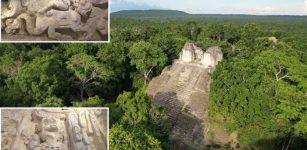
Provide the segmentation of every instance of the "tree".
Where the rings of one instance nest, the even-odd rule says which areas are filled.
[[[120,41],[117,41],[113,38],[112,43],[99,45],[99,49],[100,49],[97,53],[97,57],[100,63],[106,64],[104,65],[108,67],[108,69],[113,71],[114,72],[109,81],[107,85],[106,83],[107,88],[104,88],[104,91],[108,92],[107,94],[111,96],[116,96],[124,90],[129,89],[131,84],[130,81],[131,80],[129,74],[130,76],[131,67],[129,64],[129,58],[127,57],[128,53],[128,46],[127,44]],[[111,91],[106,91],[105,89],[109,90]]]
[[[71,44],[63,44],[60,46],[64,48],[61,49],[64,49],[64,52],[63,52],[66,57],[70,57],[77,54],[82,53],[92,55],[96,54],[96,53],[99,49],[98,50],[98,45],[94,44],[75,43]]]
[[[35,105],[38,107],[64,107],[64,103],[62,99],[55,97],[49,97],[51,98],[47,98],[42,104]]]
[[[71,71],[74,75],[74,79],[75,83],[79,88],[80,92],[80,97],[83,101],[84,99],[84,92],[86,92],[87,96],[91,96],[87,93],[90,91],[88,91],[91,86],[95,86],[99,85],[103,82],[107,81],[112,74],[112,71],[108,69],[105,65],[98,62],[95,57],[82,53],[75,55],[71,57],[67,63],[67,69]]]
[[[145,131],[141,130],[137,128],[132,128],[128,127],[128,128],[121,125],[114,125],[110,130],[110,149],[117,150],[123,150],[121,149],[130,150],[162,150],[161,142],[157,139],[155,138]]]
[[[87,101],[77,102],[73,102],[73,106],[76,107],[102,107],[103,105],[104,100],[99,98],[99,96],[94,96],[96,97],[91,97],[86,100]]]
[[[152,72],[155,67],[160,68],[162,68],[165,64],[167,60],[166,56],[163,52],[163,50],[158,47],[157,46],[150,43],[144,41],[140,41],[140,42],[133,44],[133,45],[130,50],[129,54],[128,54],[131,60],[131,64],[137,66],[135,67],[143,73],[144,80],[144,84],[146,85],[151,72]]]
[[[125,92],[118,96],[116,103],[117,107],[122,110],[115,109],[118,114],[120,118],[116,118],[118,124],[133,128],[137,128],[143,130],[161,141],[163,149],[168,147],[168,140],[170,129],[170,124],[168,120],[168,117],[161,107],[156,106],[155,104],[151,103],[151,99],[145,92],[145,87],[143,87],[134,94],[130,92]]]
[[[168,60],[167,61],[167,65],[170,65],[173,61],[173,60],[178,58],[182,48],[188,39],[184,37],[179,35],[178,33],[170,31],[165,31],[167,32],[162,32],[156,35],[157,36],[152,36],[150,40],[151,42],[161,48],[167,56]]]
[[[287,55],[280,51],[267,50],[257,54],[254,58],[244,59],[238,59],[236,58],[222,62],[212,76],[213,82],[210,91],[210,98],[209,113],[211,117],[220,115],[224,117],[225,121],[225,125],[229,131],[238,131],[238,139],[242,145],[253,145],[259,141],[265,139],[282,139],[274,142],[269,145],[279,145],[274,148],[289,147],[296,149],[300,149],[294,147],[299,143],[292,143],[307,135],[304,129],[305,118],[307,103],[306,104],[307,79],[306,75],[307,66],[301,62],[295,57]]]
[[[61,60],[61,56],[54,54],[54,55],[38,57],[32,61],[25,64],[21,67],[17,75],[7,79],[6,82],[9,91],[8,92],[9,98],[13,99],[20,100],[18,103],[24,106],[34,106],[40,104],[44,102],[46,98],[51,97],[62,94],[66,91],[65,87],[65,80],[64,78],[66,73],[64,65]]]
[[[197,25],[196,22],[190,22],[187,24],[190,29],[189,32],[189,36],[191,40],[197,41],[198,36],[201,30]]]
[[[5,51],[3,55],[0,58],[0,74],[4,75],[5,76],[10,77],[14,76],[18,74],[18,71],[21,67],[26,61],[24,58],[26,52],[21,52],[17,50],[12,50],[10,51]]]
[[[125,112],[121,120],[124,123],[126,123],[134,127],[135,127],[142,124],[139,123],[146,124],[149,122],[149,113],[148,113],[150,109],[150,100],[147,94],[144,93],[144,91],[139,91],[134,95],[133,96],[131,92],[126,92],[118,96],[116,104]]]

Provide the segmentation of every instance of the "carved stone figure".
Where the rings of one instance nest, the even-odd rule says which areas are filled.
[[[39,0],[41,1],[33,0],[8,0],[8,3],[3,2],[1,3],[3,7],[1,10],[2,11],[1,20],[2,40],[6,40],[13,41],[18,40],[31,41],[31,39],[37,39],[42,41],[46,40],[73,41],[107,41],[109,31],[108,26],[108,0]]]
[[[27,149],[33,150],[39,147],[40,145],[40,137],[36,134],[34,134],[34,136],[33,134],[29,140],[29,143],[27,143]]]
[[[107,113],[105,109],[100,110],[103,112],[88,118],[88,114],[93,114],[97,110],[87,109],[45,109],[23,110],[17,110],[5,109],[1,111],[1,129],[2,137],[1,141],[2,145],[2,150],[106,150],[107,148],[106,141],[107,143],[107,130],[99,130],[99,136],[96,134],[89,134],[89,129],[93,128],[102,129],[101,126],[105,126],[108,122],[104,122],[92,124],[93,119],[97,120],[101,120],[101,118],[107,118]]]

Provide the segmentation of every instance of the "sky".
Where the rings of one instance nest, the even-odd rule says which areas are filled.
[[[111,0],[111,12],[114,12],[122,10],[135,10],[158,9],[179,10],[194,14],[243,14],[266,15],[307,15],[307,0]]]

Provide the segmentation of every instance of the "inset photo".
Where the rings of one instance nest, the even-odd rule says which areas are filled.
[[[46,43],[66,43],[70,42],[85,43],[96,42],[94,43],[103,42],[109,42],[110,38],[109,29],[110,24],[109,17],[109,0],[1,0],[1,42],[17,42]]]
[[[34,108],[28,109],[15,108],[11,109],[1,109],[1,150],[75,150],[108,150],[108,108],[40,108],[36,109]]]

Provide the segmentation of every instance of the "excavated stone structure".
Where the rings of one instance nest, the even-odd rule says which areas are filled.
[[[223,59],[223,55],[220,47],[211,47],[205,52],[193,44],[188,42],[183,49],[179,60],[175,60],[172,66],[165,68],[160,76],[153,79],[149,84],[146,92],[153,97],[153,102],[163,107],[167,113],[172,126],[172,129],[170,137],[171,141],[171,149],[204,149],[206,144],[207,131],[208,127],[208,116],[207,112],[209,93],[209,88],[211,81],[209,73],[215,70],[217,63]]]
[[[3,109],[1,112],[1,138],[1,149],[4,150],[107,150],[107,110],[103,109],[26,109]]]
[[[218,62],[222,60],[223,55],[220,47],[216,46],[214,47],[210,47],[205,53],[203,50],[192,43],[186,43],[180,54],[180,60],[184,62],[192,62],[197,64],[201,63],[205,68],[215,68]]]
[[[108,41],[108,0],[1,0],[1,22],[2,40],[7,41],[49,41],[53,40],[68,41]]]

